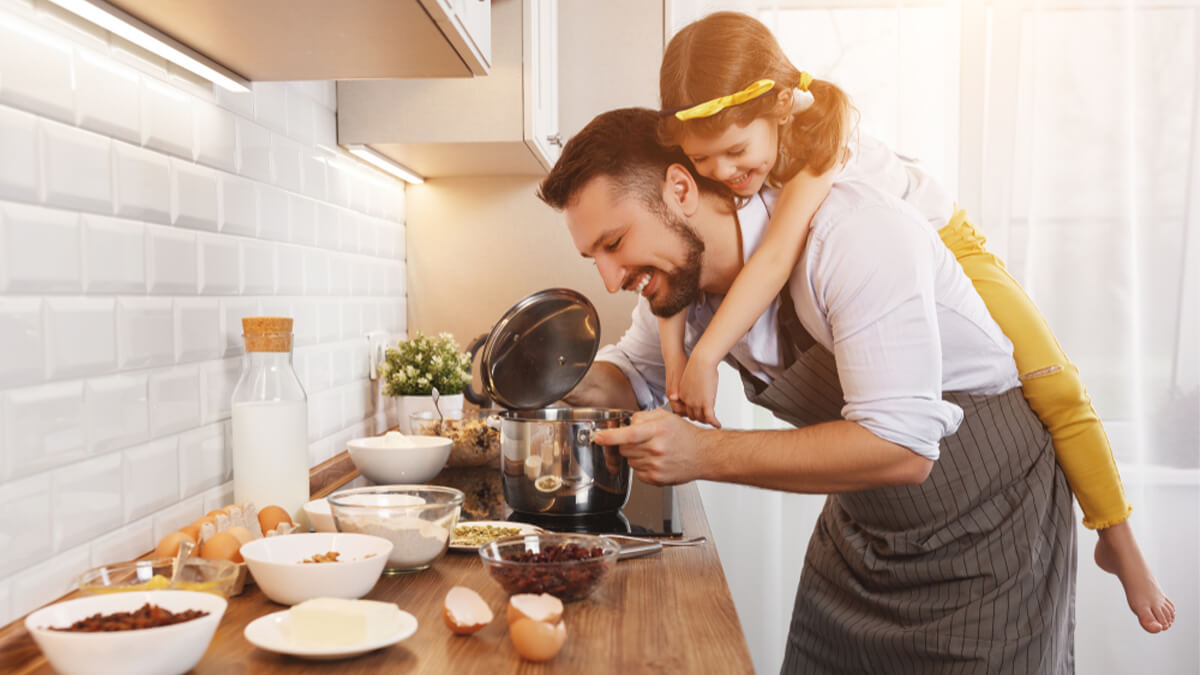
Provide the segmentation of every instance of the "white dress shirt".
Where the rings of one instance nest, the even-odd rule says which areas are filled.
[[[905,203],[857,180],[838,181],[813,219],[805,250],[789,282],[798,317],[815,340],[834,353],[845,400],[842,418],[856,422],[881,437],[931,459],[938,457],[938,441],[956,430],[962,418],[961,408],[942,399],[942,391],[997,395],[1019,385],[1011,345],[992,318],[960,266],[922,215]],[[644,299],[639,298],[630,328],[618,342],[602,349],[596,359],[617,365],[629,379],[643,409],[665,403],[665,376],[656,320]],[[781,373],[775,301],[729,354],[768,384]],[[747,259],[761,243],[777,193],[767,189],[738,212],[744,255]],[[719,305],[721,296],[703,297],[688,310],[687,346],[690,350]]]

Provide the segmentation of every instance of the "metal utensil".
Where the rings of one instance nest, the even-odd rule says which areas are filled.
[[[436,387],[432,387],[431,390],[432,401],[435,409],[439,417],[439,427],[438,425],[439,433],[444,425],[444,416],[440,409],[439,403],[440,393]]]
[[[658,543],[665,547],[687,547],[700,545],[707,542],[707,537],[703,536],[695,537],[688,539],[654,539],[625,535],[609,534],[604,535],[615,540],[620,544],[624,541],[644,543]]]
[[[623,560],[650,555],[660,552],[664,547],[679,546],[685,547],[698,545],[706,542],[707,538],[703,536],[685,540],[659,539],[652,539],[621,535],[604,535],[616,541],[621,548],[617,560]]]

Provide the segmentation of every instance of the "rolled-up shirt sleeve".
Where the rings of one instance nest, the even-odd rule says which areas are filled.
[[[842,418],[857,423],[883,439],[900,445],[930,459],[938,459],[940,439],[955,432],[963,419],[962,409],[942,399],[942,350],[935,302],[932,246],[936,244],[918,221],[902,222],[883,208],[860,208],[820,239],[811,240],[807,279],[819,310],[829,325],[839,377],[845,399]]]
[[[615,344],[605,346],[598,351],[595,361],[608,362],[618,367],[630,381],[641,410],[662,406],[666,402],[665,387],[665,372],[657,321],[644,298],[640,298],[633,311],[631,326]]]

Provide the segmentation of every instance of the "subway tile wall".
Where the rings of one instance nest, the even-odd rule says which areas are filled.
[[[227,93],[42,1],[0,0],[0,552],[0,626],[62,595],[86,567],[143,555],[161,536],[232,500],[230,398],[242,364],[241,317],[261,313],[295,317],[295,366],[309,394],[309,459],[314,465],[343,450],[345,440],[392,424],[368,375],[365,331],[382,329],[398,336],[405,330],[404,185],[357,162],[336,148],[333,83],[256,83],[252,94]]]

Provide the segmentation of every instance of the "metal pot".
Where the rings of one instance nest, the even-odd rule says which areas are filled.
[[[615,512],[622,508],[628,499],[631,482],[631,468],[616,446],[602,446],[592,442],[591,437],[596,430],[628,425],[632,416],[631,411],[599,408],[545,408],[536,410],[506,411],[488,418],[488,425],[500,430],[502,485],[506,501],[515,511],[547,515],[577,515]]]

